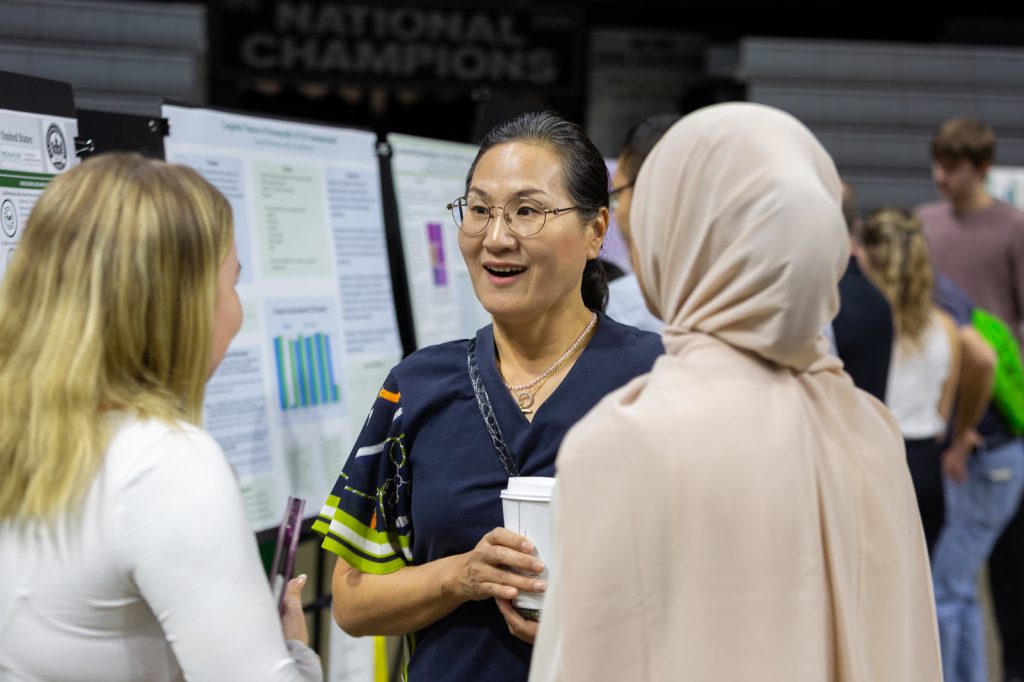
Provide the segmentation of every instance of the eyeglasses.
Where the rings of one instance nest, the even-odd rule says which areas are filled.
[[[447,205],[456,224],[463,233],[470,235],[480,234],[486,229],[494,215],[494,209],[501,209],[508,228],[519,236],[528,237],[536,234],[545,226],[548,214],[558,215],[581,208],[577,206],[549,209],[536,200],[528,197],[516,197],[510,200],[502,207],[488,204],[474,194],[458,198]]]
[[[635,183],[631,182],[616,188],[614,188],[609,191],[609,210],[612,212],[616,212],[621,202],[620,193],[633,187]]]

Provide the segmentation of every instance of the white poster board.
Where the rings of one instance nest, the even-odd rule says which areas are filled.
[[[477,299],[458,245],[458,229],[445,205],[465,194],[465,178],[478,149],[472,145],[393,134],[387,137],[392,150],[391,162],[417,348],[453,340],[473,337],[478,329],[490,323],[490,317]]]
[[[233,209],[237,251],[243,269],[237,289],[245,312],[245,323],[207,387],[203,424],[222,447],[237,474],[252,525],[257,532],[279,524],[288,495],[307,498],[306,515],[315,515],[335,482],[375,395],[389,370],[401,357],[384,229],[375,134],[365,132],[167,105],[162,108],[171,130],[165,142],[166,160],[191,166],[225,194]]]
[[[997,167],[990,168],[987,179],[989,192],[992,196],[1024,210],[1024,167]]]
[[[39,196],[53,177],[76,164],[75,141],[78,126],[76,119],[22,111],[0,109],[0,280],[4,276],[9,262],[21,240],[28,217]]]

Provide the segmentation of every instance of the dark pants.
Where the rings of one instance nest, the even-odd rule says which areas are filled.
[[[941,454],[944,446],[933,439],[905,440],[908,465],[914,486],[929,554],[931,554],[943,526],[945,515],[945,505],[943,479],[941,468]]]
[[[989,560],[989,573],[993,599],[1002,646],[1005,673],[1007,680],[1015,676],[1024,679],[1024,503],[1022,503],[998,540]]]

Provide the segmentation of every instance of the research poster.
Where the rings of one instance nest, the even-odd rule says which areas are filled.
[[[391,150],[391,165],[398,210],[401,236],[412,309],[416,343],[419,348],[435,344],[474,336],[477,329],[490,323],[490,318],[476,297],[458,245],[458,230],[446,205],[465,194],[465,178],[478,149],[472,145],[393,134],[387,137]]]
[[[193,167],[228,198],[233,212],[235,241],[242,268],[237,290],[243,303],[244,325],[208,385],[204,414],[205,426],[222,447],[237,474],[253,528],[258,531],[278,526],[288,495],[307,498],[306,516],[315,516],[334,483],[388,370],[401,359],[384,227],[375,134],[368,132],[225,113],[211,110],[165,105],[162,111],[171,128],[164,147],[168,161]]]
[[[2,279],[22,237],[29,216],[39,196],[53,177],[76,164],[75,145],[77,123],[76,119],[29,112],[0,109],[0,279]]]

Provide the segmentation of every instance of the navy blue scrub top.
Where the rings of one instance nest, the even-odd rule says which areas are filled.
[[[363,572],[382,574],[472,550],[487,532],[504,524],[499,492],[507,486],[507,476],[482,419],[468,375],[466,358],[468,339],[420,349],[398,364],[387,377],[345,466],[313,528],[324,536],[323,546]],[[527,420],[504,385],[497,368],[492,326],[483,327],[476,335],[478,366],[505,440],[523,476],[553,476],[556,453],[567,431],[607,394],[650,370],[663,348],[660,336],[618,323],[601,313],[594,336],[558,387],[537,410],[532,423]],[[512,637],[493,599],[463,604],[443,619],[409,636],[409,680],[453,680],[524,681],[527,677],[532,646]]]

